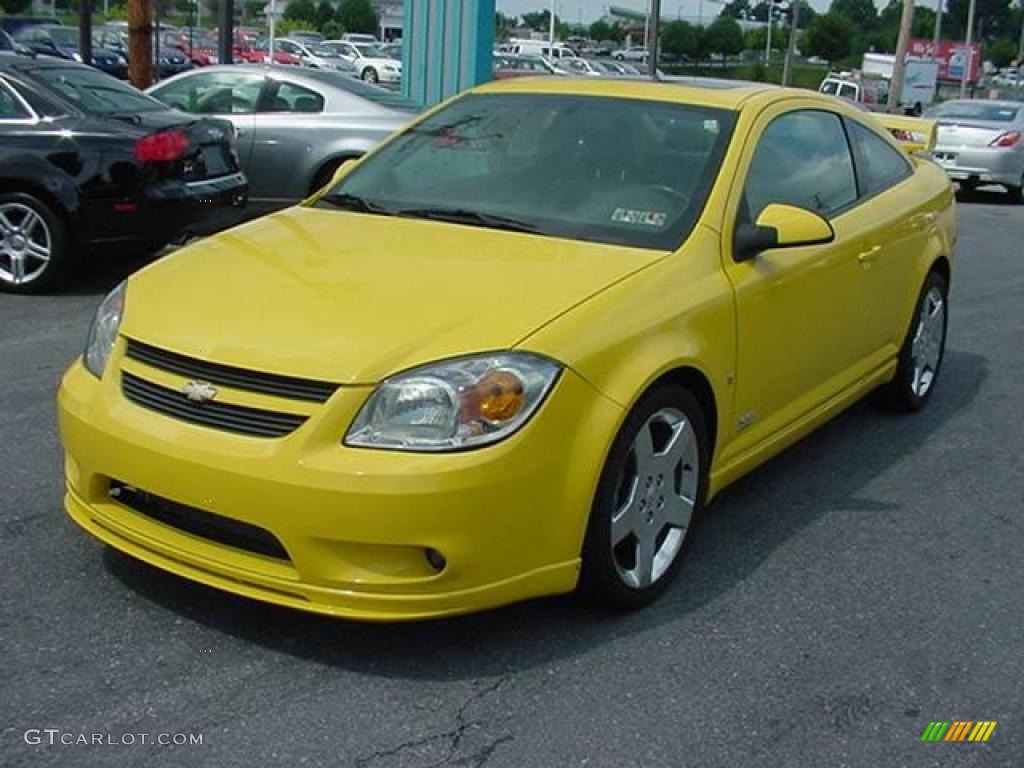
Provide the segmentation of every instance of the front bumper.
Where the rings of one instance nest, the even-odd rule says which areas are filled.
[[[990,148],[961,147],[950,145],[937,145],[932,154],[936,162],[945,169],[948,176],[954,180],[984,184],[988,183],[1015,186],[1020,186],[1024,177],[1024,151]]]
[[[120,340],[102,382],[76,363],[65,375],[59,395],[59,417],[66,462],[66,511],[82,527],[112,546],[160,568],[226,591],[286,606],[364,620],[418,619],[478,610],[531,597],[570,591],[576,584],[583,533],[606,448],[622,417],[621,410],[570,371],[565,371],[545,404],[525,428],[506,441],[478,450],[446,455],[345,448],[339,440],[370,392],[370,387],[341,387],[304,425],[283,439],[252,438],[187,424],[128,402],[120,392]],[[288,556],[278,559],[222,544],[159,521],[120,503],[109,491],[114,480],[216,516],[264,529],[278,539]],[[439,571],[425,557],[428,547],[442,554],[447,564]],[[146,372],[171,386],[170,374]]]

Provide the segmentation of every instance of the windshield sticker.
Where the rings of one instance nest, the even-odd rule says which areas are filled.
[[[620,208],[616,208],[611,217],[612,222],[653,227],[663,227],[667,219],[666,212],[648,211]]]

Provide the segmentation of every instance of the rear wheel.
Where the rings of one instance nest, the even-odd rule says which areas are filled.
[[[943,358],[948,324],[948,286],[946,280],[939,272],[933,271],[927,277],[917,303],[912,323],[901,349],[897,371],[892,381],[879,391],[884,402],[900,410],[915,411],[924,407],[934,390]]]
[[[56,284],[65,272],[71,259],[69,237],[63,220],[49,205],[32,195],[23,193],[0,194],[0,289],[17,293],[30,293],[43,290]]]
[[[361,76],[363,81],[375,84],[379,82],[379,77],[377,72],[373,67],[368,67],[364,69]]]
[[[1013,186],[1008,186],[1007,189],[1011,202],[1018,204],[1024,203],[1024,174],[1023,174],[1019,185]]]
[[[646,394],[632,411],[615,439],[598,485],[584,543],[581,585],[590,598],[602,606],[621,609],[638,608],[651,602],[662,592],[680,567],[685,544],[693,522],[702,505],[706,487],[709,454],[704,416],[695,398],[680,385],[663,385]]]

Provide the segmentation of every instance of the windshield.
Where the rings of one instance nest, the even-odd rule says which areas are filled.
[[[53,27],[48,30],[49,34],[57,46],[72,48],[77,48],[79,44],[78,33],[77,29],[70,27],[65,28]]]
[[[926,113],[925,117],[942,118],[956,118],[998,122],[1012,122],[1017,116],[1018,108],[1011,105],[979,101],[951,101],[930,108]]]
[[[75,67],[39,67],[32,70],[31,75],[38,83],[89,114],[135,113],[168,110],[166,105],[97,70]]]
[[[840,81],[830,80],[826,80],[821,84],[820,91],[821,93],[831,95],[836,95],[840,85]]]
[[[402,133],[366,159],[316,203],[325,207],[344,207],[381,214],[457,219],[462,223],[535,232],[544,235],[640,247],[673,249],[687,236],[702,209],[732,131],[734,112],[662,102],[567,95],[486,94],[465,96]]]
[[[322,45],[313,46],[311,53],[315,56],[323,58],[341,58],[340,53],[335,49]]]
[[[353,46],[358,50],[361,57],[366,58],[387,58],[385,52],[377,45],[360,43]]]

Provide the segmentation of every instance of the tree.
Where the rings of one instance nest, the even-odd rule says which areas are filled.
[[[292,0],[284,11],[283,18],[289,20],[306,22],[312,24],[316,22],[316,7],[313,0]]]
[[[320,31],[327,40],[335,40],[341,38],[345,32],[344,27],[336,20],[331,20],[320,26]]]
[[[976,0],[974,40],[994,40],[1003,37],[1015,40],[1020,30],[1019,23],[1014,25],[1014,15],[1011,9],[1010,0]],[[969,0],[948,0],[947,5],[948,9],[943,21],[943,36],[948,39],[961,40],[965,37]]]
[[[377,33],[379,25],[379,20],[376,12],[370,0],[341,0],[337,15],[337,21],[344,27],[347,32],[356,33]]]
[[[767,42],[767,26],[749,29],[745,34],[745,50],[758,51],[764,52]],[[788,42],[788,26],[775,24],[772,30],[771,46],[773,50],[778,50],[783,51],[787,48]]]
[[[524,25],[532,30],[536,31],[547,32],[550,26],[550,10],[546,10],[522,14],[521,18]]]
[[[730,0],[722,8],[720,15],[727,16],[737,19],[743,19],[751,17],[751,6],[749,0]]]
[[[706,42],[706,48],[709,52],[719,54],[724,57],[735,56],[742,52],[744,48],[744,38],[742,29],[736,19],[720,15],[707,29]]]
[[[599,19],[591,24],[588,30],[588,34],[591,39],[598,42],[611,39],[612,33],[612,26],[602,19]]]
[[[854,25],[856,31],[863,32],[869,32],[877,28],[878,22],[878,12],[873,0],[833,0],[828,13],[835,13],[844,17]]]
[[[508,38],[511,32],[515,28],[517,21],[517,17],[511,16],[507,16],[500,12],[495,12],[495,38],[498,40],[504,40]]]
[[[6,14],[19,14],[28,10],[32,4],[32,0],[0,0],[0,6]]]
[[[315,16],[315,24],[317,29],[322,29],[329,22],[333,21],[335,17],[335,10],[329,0],[321,0],[316,7]]]
[[[1016,59],[1018,50],[1018,44],[1013,41],[1005,39],[999,39],[988,46],[985,53],[995,66],[1000,68],[1008,66]]]
[[[805,55],[822,57],[832,64],[849,56],[852,50],[852,41],[857,29],[845,16],[831,12],[818,17],[807,29],[802,40],[801,49]]]
[[[694,56],[697,52],[698,48],[697,29],[686,21],[670,21],[664,25],[661,37],[661,48],[665,53],[678,56]]]

